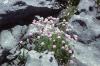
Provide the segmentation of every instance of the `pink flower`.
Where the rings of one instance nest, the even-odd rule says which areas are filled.
[[[43,31],[44,30],[39,30],[39,33],[42,33]]]
[[[33,20],[32,24],[36,24],[36,20]]]
[[[53,20],[50,20],[50,24],[53,24]]]
[[[48,21],[48,19],[46,17],[45,20],[42,22],[47,23]]]
[[[30,31],[29,36],[32,36],[34,34],[31,32]]]
[[[49,37],[51,37],[52,35],[49,31],[47,35]]]
[[[62,46],[61,49],[64,49],[66,47]]]
[[[68,51],[69,50],[68,47],[65,47],[65,50]]]
[[[51,16],[49,17],[48,18],[48,19],[52,19],[54,17]]]
[[[66,38],[71,39],[71,36],[67,34],[65,34]]]
[[[24,42],[22,41],[18,42],[21,44]]]
[[[72,50],[67,51],[72,54]]]
[[[56,45],[51,46],[54,48],[56,48]]]
[[[73,35],[74,39],[77,40],[78,40],[78,36],[77,35]]]

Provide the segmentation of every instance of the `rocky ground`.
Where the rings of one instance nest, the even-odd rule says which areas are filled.
[[[37,33],[41,34],[42,27],[43,28],[48,31],[48,28],[50,32],[54,32],[58,31],[62,32],[62,30],[64,34],[67,35],[66,41],[68,41],[70,46],[73,51],[73,55],[71,56],[73,56],[68,64],[64,65],[67,66],[100,66],[100,40],[99,42],[100,36],[100,29],[99,31],[100,25],[100,5],[99,0],[98,0],[98,4],[97,6],[96,0],[80,0],[79,3],[72,0],[67,0],[69,1],[63,0],[21,0],[15,1],[17,0],[0,0],[0,66],[58,66],[62,65],[58,63],[54,55],[52,55],[52,52],[50,52],[46,51],[41,53],[34,50],[35,46],[36,45],[31,42],[30,41],[30,36],[36,36],[33,34]],[[67,3],[71,1],[72,3],[71,5],[67,5],[69,4]],[[28,48],[27,49],[23,48],[24,46]],[[42,23],[38,23],[42,21],[44,23],[40,24]],[[73,39],[73,36],[76,36],[76,38],[74,37]],[[19,58],[18,58],[20,55],[20,61]],[[74,3],[72,2],[76,3],[77,4],[73,4]],[[72,52],[70,52],[68,53],[72,53]],[[43,57],[42,58],[42,59],[39,58]],[[64,7],[67,6],[69,7]],[[62,27],[61,25],[62,22]],[[21,46],[19,45],[22,44]]]

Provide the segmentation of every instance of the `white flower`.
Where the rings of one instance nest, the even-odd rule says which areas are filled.
[[[70,31],[72,29],[66,29],[66,31]]]
[[[55,42],[55,40],[52,41]]]
[[[55,32],[58,33],[60,33],[61,32],[58,27],[56,29],[55,27]]]
[[[66,22],[65,18],[64,20],[63,18],[63,22]]]
[[[69,15],[71,13],[66,14]]]
[[[70,57],[74,58],[76,56],[74,54]]]
[[[42,42],[41,41],[41,45],[44,45],[46,43]]]
[[[40,36],[36,37],[39,39],[40,39]]]
[[[65,22],[66,26],[68,23],[69,22]]]
[[[55,52],[53,51],[51,53],[53,56]]]
[[[62,36],[58,36],[56,37],[60,39],[61,37]]]
[[[64,33],[62,30],[59,32]]]
[[[49,39],[52,40],[51,36]]]
[[[65,48],[68,48],[68,45],[65,45]]]
[[[65,50],[68,51],[69,50],[68,45],[65,45]]]
[[[63,39],[62,43],[64,44],[65,42]]]
[[[65,26],[65,24],[62,24],[62,26]]]

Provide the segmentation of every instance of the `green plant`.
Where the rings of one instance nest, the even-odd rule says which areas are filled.
[[[20,53],[18,57],[19,61],[20,59],[19,66],[24,64],[25,65],[27,58],[26,54],[27,54],[28,51],[27,51],[23,48]]]
[[[97,5],[100,5],[100,0],[98,0],[96,1]]]
[[[47,36],[40,36],[40,38],[35,41],[34,42],[36,46],[35,48],[36,51],[38,51],[38,52],[43,52],[46,51],[47,49],[48,51],[53,52],[56,59],[56,58],[59,64],[66,64],[70,58],[72,54],[72,52],[71,52],[72,50],[70,49],[70,47],[68,46],[68,42],[67,41],[65,41],[64,34],[58,35],[59,34],[53,33],[51,37],[47,37]],[[70,52],[69,52],[70,51]]]
[[[79,4],[80,0],[68,0],[68,4],[72,6],[77,6]]]
[[[79,4],[80,0],[68,0],[68,3],[66,7],[67,7],[64,12],[65,12],[63,17],[60,18],[60,21],[63,21],[64,18],[67,22],[72,16],[72,14],[73,16],[75,12],[78,4]]]
[[[76,10],[76,6],[70,6],[66,9],[66,13],[65,14],[67,15],[62,18],[66,19],[67,22],[72,16],[72,14],[73,16]]]
[[[66,34],[62,31],[56,26],[55,25],[59,20],[59,18],[58,18],[49,17],[43,20],[35,21],[31,22],[38,27],[40,27],[42,24],[42,28],[38,30],[39,31],[33,34],[30,34],[32,35],[26,38],[26,39],[21,41],[20,43],[20,47],[23,48],[24,48],[30,51],[30,50],[34,50],[38,52],[43,53],[46,51],[51,52],[54,56],[58,62],[60,64],[58,65],[63,65],[67,64],[70,59],[71,59],[71,54],[72,56],[73,52],[68,44],[69,44],[69,42],[65,40],[69,38],[68,37],[70,38],[70,36]],[[33,43],[35,46],[35,48],[33,49],[28,49],[28,48],[27,44],[28,45],[32,46]],[[23,62],[24,57],[23,57],[24,55],[20,58],[22,61]]]

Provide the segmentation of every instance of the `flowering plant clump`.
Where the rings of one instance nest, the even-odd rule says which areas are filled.
[[[37,21],[38,20],[33,20],[32,24],[34,25],[32,26],[37,26],[38,30],[37,32],[31,35],[32,36],[26,39],[26,40],[21,42],[22,45],[20,46],[23,47],[28,50],[34,50],[39,51],[37,52],[43,53],[45,51],[51,52],[54,56],[60,65],[63,65],[68,63],[71,58],[71,57],[73,53],[73,52],[69,45],[68,46],[69,42],[65,40],[68,39],[72,39],[70,35],[64,33],[64,31],[62,31],[56,26],[55,25],[58,21],[59,23],[59,18],[47,17],[49,18],[41,18]],[[32,46],[33,43],[35,46],[35,47],[36,48],[32,49],[31,45]],[[30,44],[30,48],[27,47],[27,44]],[[77,40],[77,35],[76,38]]]
[[[73,52],[69,46],[68,47],[68,43],[69,42],[65,41],[64,36],[63,34],[59,35],[60,34],[53,33],[50,37],[46,36],[40,36],[39,39],[38,37],[36,41],[34,41],[35,45],[36,45],[35,50],[39,52],[43,52],[47,50],[48,51],[52,52],[52,53],[55,57],[57,60],[59,64],[66,64],[70,58]]]

